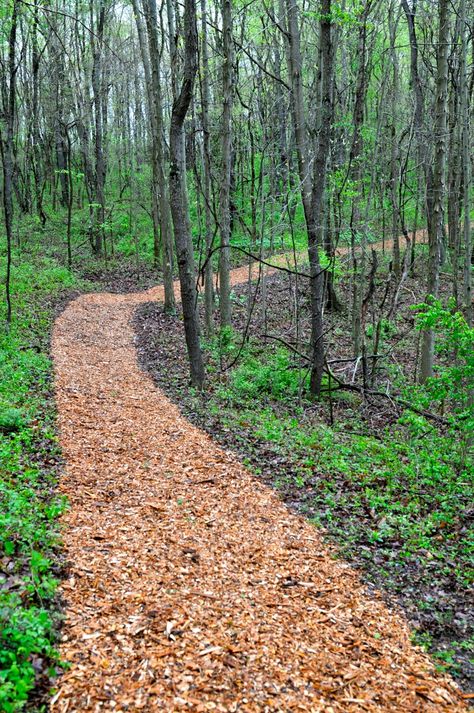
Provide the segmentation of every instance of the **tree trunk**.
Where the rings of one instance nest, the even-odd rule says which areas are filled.
[[[182,134],[185,120],[192,98],[197,65],[197,53],[198,47],[195,0],[185,0],[184,23],[184,34],[185,54],[183,78],[180,91],[173,104],[170,129],[170,196],[171,210],[174,228],[186,341],[190,365],[191,383],[198,388],[202,388],[204,380],[204,368],[199,337],[199,325],[196,307],[197,293],[193,267],[193,258],[190,254],[190,237],[188,233],[189,217],[189,208],[186,201],[187,192],[185,188],[186,176],[183,170],[183,149]]]
[[[469,29],[466,23],[466,0],[460,0],[461,48],[460,82],[461,130],[462,175],[463,191],[463,209],[464,213],[463,222],[464,251],[463,272],[463,295],[464,311],[467,323],[471,326],[473,320],[472,297],[472,246],[470,216],[471,164],[470,139],[470,132],[469,91],[467,79],[467,55],[468,33]]]
[[[203,135],[202,147],[203,159],[203,190],[205,225],[205,243],[206,261],[204,290],[205,294],[205,318],[206,330],[209,335],[212,331],[214,302],[212,262],[210,258],[213,243],[211,209],[211,175],[210,152],[209,107],[210,100],[209,95],[209,65],[206,0],[201,0],[201,25],[202,31],[201,54],[202,63],[201,84],[201,119]]]
[[[231,230],[230,197],[232,161],[231,128],[233,93],[233,49],[232,26],[232,13],[231,0],[222,0],[223,63],[222,68],[222,89],[223,103],[222,126],[222,157],[220,203],[220,231],[221,235],[219,300],[221,327],[231,326],[230,271],[230,234]]]
[[[105,0],[100,0],[96,34],[92,36],[93,60],[91,82],[93,95],[94,119],[95,163],[95,201],[97,205],[95,213],[95,251],[98,256],[102,255],[104,239],[105,207],[105,176],[106,172],[103,142],[102,71],[102,49],[105,19]]]
[[[2,157],[3,177],[3,200],[5,227],[7,242],[7,259],[5,285],[6,297],[6,317],[7,327],[11,324],[12,315],[11,292],[11,273],[13,230],[13,183],[14,161],[14,127],[16,104],[16,75],[17,71],[16,58],[16,42],[18,22],[18,0],[13,0],[11,23],[8,41],[8,78],[2,70],[2,95],[4,99],[3,114],[5,128],[2,132],[2,122],[0,122],[0,144]]]
[[[399,238],[400,224],[400,209],[398,199],[399,179],[400,179],[398,166],[399,160],[399,144],[397,134],[397,123],[398,107],[400,103],[399,94],[399,81],[398,60],[396,46],[396,39],[397,21],[393,16],[395,3],[391,2],[389,10],[390,57],[391,55],[392,71],[391,110],[391,148],[390,171],[390,190],[392,210],[393,267],[394,273],[398,281],[401,275],[401,263]]]
[[[429,250],[427,290],[427,301],[438,298],[439,288],[440,252],[444,229],[444,213],[443,206],[445,191],[445,179],[448,83],[448,50],[450,31],[449,0],[438,0],[439,29],[438,34],[435,121],[434,133],[435,139],[435,151],[431,191],[432,195],[432,213],[428,228]],[[423,332],[421,355],[420,378],[421,384],[433,375],[434,355],[434,330],[428,329]]]
[[[44,187],[40,151],[41,142],[40,137],[38,115],[39,117],[39,77],[40,59],[41,57],[38,46],[38,6],[35,0],[32,31],[32,106],[31,129],[32,153],[32,161],[35,186],[35,199],[38,216],[43,227],[46,223],[47,217],[43,207],[43,193]]]
[[[324,294],[324,272],[321,267],[319,251],[322,245],[321,211],[330,138],[332,111],[331,91],[333,58],[331,39],[331,26],[330,22],[331,0],[321,0],[321,42],[325,48],[323,65],[324,79],[322,118],[318,139],[318,148],[313,167],[311,168],[304,101],[298,11],[296,0],[286,0],[289,49],[288,57],[291,76],[292,104],[296,148],[303,206],[308,239],[308,253],[310,268],[311,336],[311,362],[310,393],[317,398],[320,394],[324,365],[323,298]]]
[[[171,312],[175,309],[173,278],[173,252],[169,208],[164,163],[163,138],[163,112],[160,79],[160,56],[158,42],[156,5],[155,0],[142,0],[146,23],[149,52],[149,61],[143,41],[140,41],[142,56],[146,65],[145,76],[148,87],[149,113],[152,138],[152,212],[155,231],[154,247],[155,261],[159,261],[159,242],[157,238],[157,226],[160,226],[162,254],[162,264],[165,295],[164,311]],[[138,9],[135,13],[138,19],[136,28],[140,26]]]
[[[349,159],[349,172],[354,185],[354,196],[352,200],[350,224],[352,269],[352,332],[354,356],[359,357],[361,353],[362,338],[361,317],[363,294],[363,286],[365,275],[365,227],[362,233],[362,243],[359,261],[356,256],[356,241],[361,223],[362,175],[363,136],[362,129],[364,121],[364,112],[369,80],[367,56],[367,31],[368,19],[372,5],[372,0],[367,0],[359,21],[358,44],[357,52],[359,61],[353,116],[353,122],[354,128]]]

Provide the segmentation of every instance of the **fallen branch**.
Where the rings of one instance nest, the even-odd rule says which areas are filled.
[[[272,340],[277,341],[285,346],[296,355],[309,363],[311,361],[309,356],[301,352],[295,348],[293,345],[282,338],[275,335],[267,334],[259,334],[259,338]]]
[[[282,271],[290,274],[311,279],[311,274],[300,272],[287,267],[273,264],[245,249],[239,246],[231,245],[229,247],[242,253],[256,262],[267,266],[276,270]],[[223,246],[219,245],[209,252],[200,270],[201,275],[203,276],[206,267],[215,252],[221,250]],[[328,268],[323,268],[319,274],[325,272]]]
[[[364,387],[353,383],[348,384],[337,377],[335,373],[329,368],[328,362],[326,362],[326,371],[330,377],[336,381],[337,385],[337,389],[323,389],[322,391],[326,392],[334,390],[345,390],[354,391],[361,394],[364,398],[367,396],[373,396],[384,397],[393,403],[404,407],[426,418],[434,421],[442,425],[447,426],[452,425],[451,422],[438,415],[426,410],[417,407],[407,400],[382,391],[364,389]]]

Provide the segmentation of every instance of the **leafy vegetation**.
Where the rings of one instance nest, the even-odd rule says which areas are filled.
[[[54,643],[57,620],[52,605],[56,589],[60,536],[57,519],[65,504],[56,493],[56,475],[60,460],[54,421],[54,406],[51,393],[51,363],[47,350],[54,309],[54,301],[61,292],[76,285],[73,275],[52,260],[35,255],[15,265],[12,289],[15,301],[15,315],[9,330],[0,339],[0,559],[1,563],[0,586],[0,709],[8,713],[21,709],[38,677],[48,677],[58,664]]]
[[[384,543],[388,547],[396,545],[397,556],[389,562],[389,567],[397,567],[400,560],[421,555],[439,558],[466,585],[473,582],[472,560],[474,552],[474,531],[459,533],[458,524],[473,495],[472,463],[465,438],[459,438],[459,427],[440,433],[428,419],[407,409],[402,412],[394,424],[375,436],[371,434],[354,435],[353,428],[347,434],[344,423],[332,428],[307,417],[304,406],[294,409],[295,400],[307,377],[295,364],[294,358],[283,346],[271,351],[249,345],[225,385],[217,388],[211,408],[217,415],[225,405],[225,423],[230,428],[244,424],[259,438],[272,444],[276,452],[290,455],[294,468],[288,475],[301,487],[318,479],[317,490],[313,495],[319,512],[317,522],[334,531],[345,551],[350,552],[354,540]],[[431,382],[425,390],[412,388],[412,403],[424,403],[428,397],[435,398]],[[435,392],[438,399],[445,398],[444,390]],[[446,380],[445,369],[440,369],[440,380]],[[347,517],[341,530],[341,514]],[[369,521],[360,515],[370,512]]]
[[[474,582],[474,533],[471,504],[474,496],[472,437],[473,331],[449,298],[444,308],[440,301],[414,307],[416,328],[421,331],[429,324],[436,334],[437,355],[435,376],[422,385],[406,377],[414,370],[409,353],[406,364],[383,362],[377,368],[390,379],[392,401],[380,395],[368,403],[360,390],[334,388],[329,397],[327,377],[322,402],[309,401],[307,361],[279,341],[263,342],[251,327],[244,343],[238,331],[222,330],[204,342],[209,379],[204,395],[184,396],[182,376],[171,382],[165,361],[165,379],[151,353],[146,364],[157,376],[160,387],[170,390],[188,415],[230,446],[236,448],[247,465],[281,492],[281,496],[317,525],[337,544],[340,555],[364,568],[369,578],[405,606],[418,632],[415,639],[434,654],[441,667],[463,676],[474,663],[467,599]],[[380,321],[379,352],[389,354],[407,326],[403,312],[392,320]],[[279,277],[266,288],[273,310],[286,309],[274,304],[275,297],[284,290],[285,279]],[[162,335],[170,328],[150,323],[144,334],[158,333],[161,363],[168,342]],[[280,311],[270,324],[275,335],[288,330],[285,313]],[[233,296],[236,312],[246,321],[246,300],[240,305],[243,289]],[[367,324],[367,338],[373,340],[377,328]],[[332,404],[335,415],[332,424],[328,418]],[[370,416],[375,415],[379,426],[375,429]]]
[[[232,435],[252,467],[339,544],[340,550],[401,596],[410,574],[421,592],[418,611],[431,607],[440,621],[437,633],[420,627],[418,641],[438,653],[441,666],[454,668],[472,645],[463,622],[456,624],[456,602],[441,606],[425,592],[440,579],[449,597],[472,586],[473,535],[471,527],[474,355],[472,321],[472,100],[473,0],[377,2],[370,0],[250,3],[237,0],[166,3],[158,10],[155,0],[40,3],[11,0],[0,4],[0,136],[2,224],[0,255],[0,505],[0,708],[8,713],[22,708],[40,677],[49,686],[48,669],[56,667],[54,602],[60,541],[57,519],[65,505],[56,493],[57,447],[48,345],[55,300],[85,277],[115,291],[139,289],[163,277],[166,312],[175,313],[173,278],[180,274],[191,381],[195,387],[190,414],[210,412],[216,428]],[[269,298],[263,268],[258,296],[251,287],[231,294],[230,267],[243,264],[250,253],[255,264],[277,252],[287,252],[289,277]],[[300,272],[292,262],[304,253],[311,266]],[[439,648],[440,635],[451,625],[449,647]],[[188,399],[189,383],[181,378],[179,398]],[[202,282],[204,299],[196,306],[195,283]],[[179,365],[169,364],[165,388]]]

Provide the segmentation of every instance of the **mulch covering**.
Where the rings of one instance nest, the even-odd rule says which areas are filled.
[[[72,665],[60,680],[50,710],[60,713],[75,711],[367,711],[459,711],[467,709],[458,688],[448,677],[437,675],[428,657],[411,644],[407,624],[378,598],[368,595],[351,566],[335,560],[313,526],[290,512],[270,489],[255,480],[239,462],[186,420],[137,365],[131,320],[136,305],[163,297],[161,286],[142,293],[126,295],[86,295],[69,305],[56,324],[53,345],[62,449],[67,463],[61,486],[71,505],[65,519],[64,543],[71,569],[61,587],[67,609],[60,654]],[[246,268],[233,272],[234,283],[246,279]]]

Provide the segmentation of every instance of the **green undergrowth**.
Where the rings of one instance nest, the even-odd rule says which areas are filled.
[[[48,681],[59,662],[54,646],[56,619],[54,602],[60,538],[57,519],[65,505],[55,490],[60,457],[55,429],[54,403],[51,394],[51,365],[48,340],[54,316],[54,305],[62,292],[75,286],[75,278],[52,258],[23,255],[14,259],[12,282],[13,321],[9,330],[5,330],[5,312],[2,294],[0,349],[0,710],[10,713],[24,708],[30,692],[40,678]],[[4,276],[5,262],[0,261],[0,271]]]
[[[274,485],[317,525],[323,526],[330,537],[337,542],[341,554],[366,566],[376,581],[400,593],[414,576],[420,589],[419,608],[432,606],[428,589],[442,579],[441,589],[451,582],[454,590],[468,592],[474,581],[474,531],[472,527],[473,478],[472,437],[474,430],[471,387],[474,382],[474,333],[459,314],[438,304],[419,308],[419,327],[432,326],[438,334],[438,367],[435,377],[424,387],[403,387],[402,394],[415,408],[443,414],[442,425],[407,408],[374,433],[360,415],[361,397],[353,392],[339,391],[332,395],[337,418],[331,427],[327,422],[329,406],[326,400],[316,407],[304,397],[309,375],[285,347],[259,344],[251,339],[240,353],[236,365],[222,376],[219,369],[221,358],[230,363],[239,351],[230,331],[206,344],[211,376],[211,387],[206,395],[206,407],[227,433],[232,433],[250,467],[271,477]],[[473,657],[472,640],[455,642],[456,648]],[[450,612],[439,613],[439,626],[449,625]],[[263,443],[266,463],[260,457]]]

